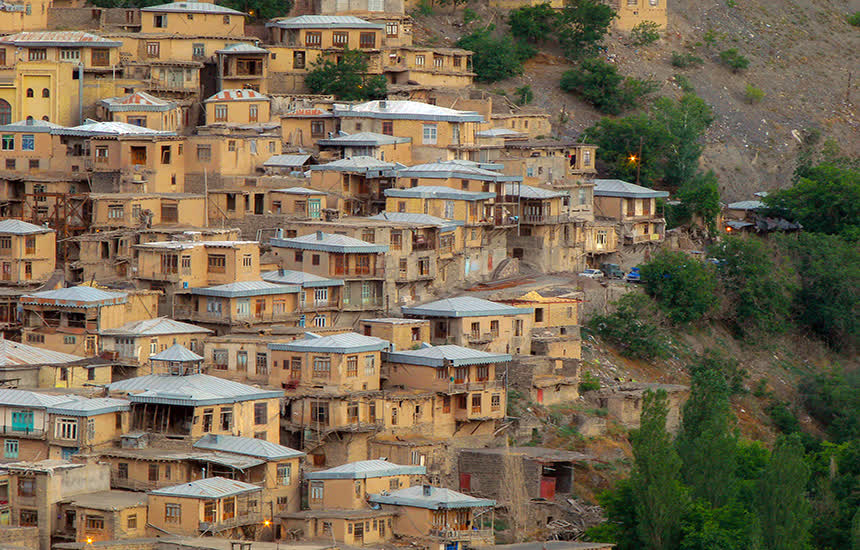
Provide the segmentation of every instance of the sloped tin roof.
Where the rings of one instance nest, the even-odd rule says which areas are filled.
[[[338,279],[331,279],[304,272],[291,270],[275,270],[261,273],[261,278],[266,281],[278,284],[286,284],[299,285],[306,288],[336,286],[343,286],[345,281]]]
[[[122,304],[128,302],[128,294],[124,292],[112,292],[88,286],[77,286],[22,295],[19,301],[23,304],[68,306],[73,307],[91,307]]]
[[[21,220],[13,219],[0,220],[0,234],[28,235],[35,234],[40,234],[53,232],[53,229],[32,224]]]
[[[511,361],[512,357],[507,354],[490,353],[456,345],[442,345],[425,347],[414,350],[406,350],[386,353],[384,360],[388,362],[421,365],[439,367],[450,365],[456,366],[467,365],[497,363]]]
[[[187,483],[153,490],[148,493],[154,495],[204,499],[217,499],[255,491],[263,491],[260,486],[220,477],[212,477],[197,480]]]
[[[370,336],[366,336],[353,332],[340,333],[322,337],[307,331],[305,338],[288,342],[267,344],[269,349],[279,351],[312,352],[349,353],[372,351],[380,351],[389,347],[389,343],[385,340]]]
[[[318,232],[295,238],[272,238],[269,243],[275,247],[342,253],[381,253],[389,251],[388,245],[382,245],[366,242],[349,236],[322,232]]]
[[[230,380],[203,374],[194,374],[182,376],[159,374],[152,374],[111,383],[108,387],[110,392],[128,394],[128,399],[133,403],[153,403],[189,406],[198,406],[212,404],[229,403],[281,397],[284,392],[258,388]]]
[[[195,288],[191,289],[192,294],[230,298],[297,293],[300,291],[300,287],[295,285],[276,284],[261,280],[259,281],[248,281],[231,283],[209,287]]]
[[[57,364],[65,364],[80,361],[85,357],[60,352],[16,342],[0,338],[0,366],[44,365]]]
[[[213,331],[199,326],[174,320],[167,317],[160,317],[153,319],[148,319],[130,322],[118,328],[101,330],[100,334],[104,335],[123,336],[148,336],[178,334],[197,334],[212,333]]]
[[[306,479],[313,480],[336,479],[362,479],[400,475],[421,475],[426,474],[426,468],[422,466],[400,465],[383,460],[365,460],[345,464],[321,471],[307,472],[303,475]]]
[[[411,307],[402,307],[401,310],[404,315],[410,315],[432,317],[469,317],[507,315],[517,315],[527,313],[533,313],[533,308],[520,308],[469,296],[462,296],[449,298]]]
[[[193,448],[232,453],[262,458],[269,460],[275,460],[305,456],[305,453],[291,448],[260,439],[227,435],[207,434],[193,444]]]
[[[150,357],[150,360],[172,362],[195,362],[202,361],[204,358],[179,344],[174,344],[169,348],[155,355]]]
[[[374,494],[368,495],[368,500],[375,503],[417,507],[434,510],[464,508],[487,507],[493,507],[497,503],[493,500],[477,498],[445,488],[433,487],[428,487],[429,495],[424,494],[425,486],[416,485],[411,487],[393,491],[388,494]]]

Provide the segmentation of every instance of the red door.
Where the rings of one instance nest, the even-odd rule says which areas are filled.
[[[556,478],[552,477],[542,477],[540,487],[540,496],[545,499],[550,500],[554,499],[555,494]]]
[[[470,490],[471,480],[471,474],[461,473],[460,476],[460,491],[468,493],[471,489]]]
[[[538,403],[542,403],[543,401],[543,389],[537,389],[537,401]]]

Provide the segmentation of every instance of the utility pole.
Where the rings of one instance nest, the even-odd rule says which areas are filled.
[[[642,157],[642,151],[644,136],[640,136],[640,140],[637,161],[637,170],[636,185],[640,185],[640,177]]]

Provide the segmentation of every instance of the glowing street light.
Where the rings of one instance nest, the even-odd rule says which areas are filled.
[[[86,544],[88,545],[92,545],[93,543],[93,538],[91,537],[87,537],[86,540]]]

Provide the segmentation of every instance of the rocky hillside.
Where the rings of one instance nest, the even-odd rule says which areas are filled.
[[[846,15],[860,9],[860,0],[718,0],[710,2],[674,0],[670,4],[670,29],[657,44],[635,48],[623,33],[614,33],[605,41],[606,57],[616,62],[622,75],[649,77],[660,83],[659,95],[676,96],[682,93],[674,77],[677,73],[686,77],[700,96],[713,106],[717,119],[706,135],[707,144],[702,160],[704,169],[713,169],[719,176],[725,201],[748,199],[753,192],[787,186],[799,147],[798,136],[805,130],[819,128],[823,139],[835,139],[844,154],[860,152],[860,121],[856,107],[860,77],[860,29],[847,24]],[[481,87],[511,94],[515,88],[529,83],[536,94],[534,104],[556,115],[564,109],[571,117],[563,126],[555,121],[559,134],[574,137],[601,117],[591,107],[557,88],[561,74],[572,66],[547,44],[541,53],[527,63],[523,76]],[[469,6],[480,15],[476,21],[464,26],[461,10],[453,13],[447,7],[441,8],[432,16],[416,15],[415,41],[438,45],[451,44],[464,32],[492,23],[504,27],[505,13],[473,3]],[[748,70],[735,74],[718,62],[718,52],[735,47],[751,61]],[[690,51],[706,60],[703,66],[681,70],[670,65],[671,53]],[[744,98],[747,84],[763,90],[765,96],[758,104],[748,104]],[[717,38],[709,48],[704,40],[706,33]]]

